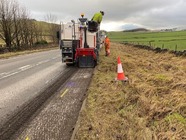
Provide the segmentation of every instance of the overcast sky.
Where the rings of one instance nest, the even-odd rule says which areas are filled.
[[[104,29],[108,31],[129,29],[135,27],[144,27],[150,29],[171,28],[182,27],[186,27],[186,0],[18,0],[20,4],[25,7],[30,13],[31,17],[37,20],[45,20],[45,16],[49,13],[56,16],[59,21],[67,22],[73,19],[75,20],[80,17],[80,13],[84,13],[86,18],[91,19],[93,14],[102,10],[105,12],[101,26],[101,29]]]

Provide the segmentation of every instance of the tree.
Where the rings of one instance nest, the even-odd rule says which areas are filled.
[[[0,29],[1,33],[0,34],[0,38],[5,41],[6,45],[11,52],[12,46],[13,44],[14,46],[19,48],[21,47],[21,43],[27,39],[26,33],[27,34],[29,34],[22,31],[25,31],[25,28],[29,28],[30,27],[26,26],[28,24],[24,24],[28,21],[28,15],[25,9],[19,6],[19,4],[13,0],[0,0]],[[24,33],[24,37],[26,37],[26,39],[20,38],[22,37],[21,34]],[[27,41],[26,42],[27,44]]]
[[[5,41],[6,45],[10,50],[11,48],[13,37],[12,31],[13,27],[13,23],[12,20],[13,16],[11,15],[13,15],[12,11],[14,11],[11,9],[14,9],[14,2],[6,0],[0,0],[0,27],[1,29],[0,38]]]
[[[52,13],[48,13],[45,17],[45,22],[46,20],[49,24],[48,25],[48,30],[49,28],[48,32],[49,36],[50,36],[53,43],[57,43],[57,41],[58,41],[56,37],[56,33],[59,29],[59,25],[56,24],[57,18],[56,16],[51,14]]]
[[[43,36],[43,29],[33,20],[29,18],[29,16],[28,12],[24,7],[20,7],[18,3],[13,0],[0,0],[0,37],[6,44],[10,52],[13,49],[22,49],[33,46],[35,41],[36,42],[42,40]],[[55,20],[53,19],[52,19],[53,21]]]

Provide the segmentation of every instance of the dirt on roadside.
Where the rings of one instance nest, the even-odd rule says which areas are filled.
[[[111,55],[107,58],[104,53],[104,49],[103,47],[100,53],[100,60],[99,64],[95,69],[93,78],[90,87],[89,87],[87,100],[84,108],[80,114],[79,122],[77,128],[75,139],[80,140],[94,140],[96,139],[103,140],[167,140],[171,139],[178,140],[186,140],[186,58],[180,57],[176,57],[175,55],[168,53],[158,53],[117,43],[111,43]],[[115,81],[117,74],[117,59],[119,55],[120,57],[125,76],[129,78],[128,82]]]

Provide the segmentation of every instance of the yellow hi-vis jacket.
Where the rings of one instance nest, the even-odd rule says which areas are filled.
[[[95,13],[92,19],[94,21],[98,23],[99,25],[101,23],[102,19],[102,15],[99,11],[99,13]]]

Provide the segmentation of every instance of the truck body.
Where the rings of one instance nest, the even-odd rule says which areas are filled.
[[[92,21],[88,21],[87,18],[84,18],[82,17],[78,19],[76,23],[75,22],[74,20],[68,23],[61,23],[61,28],[59,34],[59,43],[61,51],[62,57],[62,62],[66,63],[66,65],[76,65],[79,67],[95,67],[97,64],[98,59],[99,55],[99,49],[98,49],[100,44],[99,43],[97,35],[98,35],[98,29],[96,24],[98,24]]]

